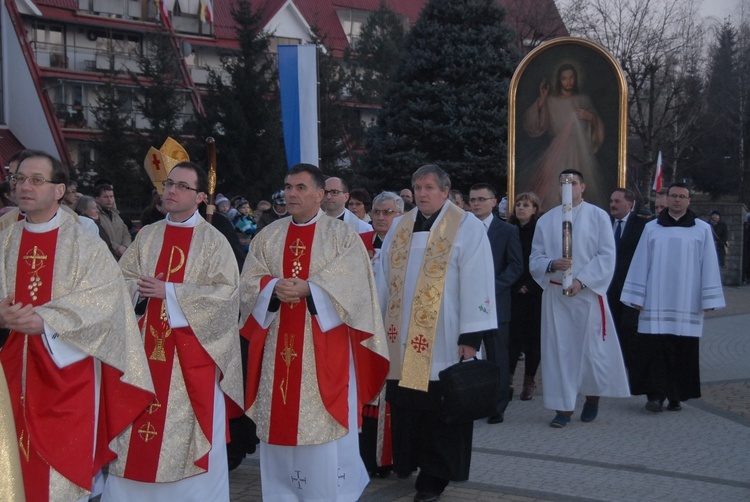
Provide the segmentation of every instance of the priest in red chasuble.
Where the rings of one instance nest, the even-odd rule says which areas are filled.
[[[262,491],[264,500],[308,500],[351,501],[359,498],[369,479],[358,449],[358,427],[361,422],[361,408],[379,393],[388,370],[387,348],[369,258],[358,233],[344,222],[327,216],[320,209],[325,183],[321,170],[309,164],[298,164],[288,171],[284,188],[288,212],[293,216],[271,223],[253,239],[241,279],[241,332],[250,342],[246,399],[247,414],[256,422],[260,446]]]
[[[27,216],[0,234],[0,327],[10,329],[10,336],[0,352],[0,364],[7,380],[27,501],[53,500],[70,501],[87,498],[95,487],[93,480],[103,465],[116,457],[110,449],[110,442],[129,425],[153,398],[153,389],[130,298],[116,262],[102,240],[88,232],[60,207],[68,179],[67,168],[45,152],[33,151],[21,162],[12,180],[20,209]]]
[[[208,189],[207,175],[198,165],[188,162],[179,162],[164,181],[162,204],[169,212],[164,220],[144,227],[119,262],[131,294],[148,302],[139,323],[156,396],[142,411],[132,427],[117,439],[116,449],[121,456],[110,467],[102,501],[186,500],[229,501],[229,493],[226,447],[226,419],[228,411],[235,410],[241,415],[243,396],[238,324],[239,306],[239,273],[236,261],[227,240],[198,214],[198,206],[205,200]]]

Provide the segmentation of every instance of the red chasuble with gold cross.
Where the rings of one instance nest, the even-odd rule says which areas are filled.
[[[317,387],[326,411],[344,428],[348,428],[348,397],[350,350],[353,355],[357,379],[358,415],[361,408],[379,392],[388,362],[362,346],[362,341],[373,336],[344,324],[323,333],[315,316],[310,315],[305,301],[296,304],[280,303],[278,328],[275,333],[261,327],[251,314],[240,333],[250,341],[245,408],[249,409],[256,400],[260,382],[265,350],[275,345],[268,444],[298,446],[298,427],[300,420],[302,382],[311,378],[316,379]],[[285,238],[282,276],[286,278],[296,277],[307,281],[310,274],[312,249],[317,223],[303,226],[290,224]],[[313,342],[315,375],[304,372],[305,349],[306,326],[309,321]],[[259,283],[262,290],[274,277],[265,275]],[[267,336],[276,336],[275,344],[267,344]]]
[[[166,300],[150,298],[145,312],[139,323],[144,336],[145,349],[156,393],[155,397],[134,423],[132,428],[124,477],[143,482],[156,482],[159,459],[162,449],[171,439],[164,434],[170,400],[170,391],[176,356],[186,385],[191,406],[203,434],[210,441],[212,437],[214,396],[216,375],[216,365],[195,336],[190,327],[171,328],[166,311]],[[190,227],[166,226],[163,245],[157,263],[154,276],[162,274],[164,282],[183,283],[194,229]],[[208,453],[195,462],[196,466],[208,471]]]
[[[117,458],[108,446],[111,440],[126,428],[135,416],[133,411],[149,400],[149,393],[120,382],[121,372],[102,363],[98,419],[95,423],[95,396],[96,390],[95,361],[91,356],[59,369],[48,353],[40,334],[26,334],[13,331],[0,354],[0,360],[6,375],[17,430],[26,497],[30,501],[50,499],[50,468],[54,468],[60,474],[84,490],[91,490],[93,476],[107,463]],[[58,228],[44,233],[33,233],[23,229],[18,256],[15,289],[15,302],[27,305],[41,306],[52,300],[54,271],[58,232]]]

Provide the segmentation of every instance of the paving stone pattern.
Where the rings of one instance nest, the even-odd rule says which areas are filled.
[[[724,288],[728,306],[725,310],[707,313],[701,346],[702,398],[683,403],[683,411],[651,414],[644,410],[645,398],[641,396],[622,399],[602,398],[598,417],[593,423],[583,424],[578,417],[584,400],[580,397],[571,424],[563,429],[552,429],[547,425],[555,413],[542,407],[543,385],[539,381],[533,400],[524,402],[515,397],[508,407],[504,424],[491,425],[479,420],[475,425],[470,481],[450,484],[442,497],[442,502],[485,501],[682,501],[750,501],[750,286]],[[245,459],[241,467],[229,474],[232,501],[261,501],[258,453]],[[387,479],[372,479],[362,498],[362,502],[410,502],[414,495],[414,478],[399,480],[392,476]],[[519,363],[515,380],[516,395],[521,388],[523,369]]]

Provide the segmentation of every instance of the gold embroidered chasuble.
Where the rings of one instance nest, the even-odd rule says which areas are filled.
[[[226,238],[198,215],[199,220],[194,229],[185,268],[184,282],[174,284],[175,293],[180,307],[193,333],[220,371],[220,388],[229,398],[241,407],[243,402],[243,382],[237,318],[239,311],[238,272],[235,259]],[[161,482],[175,481],[206,472],[195,465],[195,461],[205,456],[211,449],[211,438],[203,434],[191,405],[179,358],[175,355],[172,368],[166,419],[156,481]],[[166,219],[143,228],[119,262],[132,296],[137,292],[137,280],[140,275],[153,276],[164,242]],[[118,438],[115,447],[120,457],[110,466],[110,473],[124,477],[131,434],[138,434],[130,428]],[[141,332],[142,338],[150,335]],[[212,447],[223,448],[223,444]]]
[[[8,389],[4,373],[0,367],[0,470],[3,474],[3,481],[0,485],[0,500],[7,501],[18,501],[25,500],[21,470],[18,444]]]
[[[361,340],[360,347],[387,366],[387,352],[381,314],[379,310],[375,285],[368,254],[358,234],[349,225],[320,213],[315,228],[310,254],[308,282],[320,288],[327,294],[340,318],[349,329],[374,335]],[[309,445],[326,443],[344,436],[348,430],[332,416],[324,403],[317,374],[317,364],[314,347],[312,319],[306,309],[305,324],[302,330],[304,339],[301,357],[302,365],[297,445]],[[291,217],[270,224],[254,238],[241,277],[241,325],[245,326],[269,277],[284,277],[285,244],[291,223]],[[274,393],[273,382],[276,364],[284,364],[278,354],[284,348],[277,345],[280,316],[277,312],[267,331],[263,349],[261,367],[255,399],[247,413],[256,422],[258,438],[268,443],[271,427],[271,410]],[[365,379],[369,375],[362,375],[357,356],[358,348],[352,346],[357,379]],[[304,301],[294,308],[307,309]],[[248,386],[254,378],[249,374],[253,369],[249,367]],[[372,397],[378,392],[384,382],[380,382]]]
[[[61,339],[121,373],[120,381],[138,389],[153,393],[153,388],[129,295],[123,281],[116,279],[121,277],[120,270],[103,240],[87,232],[66,210],[59,210],[57,216],[59,223],[54,264],[51,300],[35,310]],[[20,220],[0,235],[0,298],[15,291],[18,256],[25,223]],[[87,496],[90,491],[80,488],[50,466],[49,490],[50,500],[75,500]]]

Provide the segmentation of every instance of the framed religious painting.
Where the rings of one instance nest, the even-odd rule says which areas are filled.
[[[539,197],[544,212],[561,203],[559,173],[566,169],[576,169],[582,173],[585,185],[584,199],[606,210],[611,192],[619,186],[624,186],[626,174],[627,86],[622,71],[614,57],[599,44],[579,38],[565,37],[549,41],[532,50],[522,61],[513,76],[509,91],[508,186],[509,213],[514,206],[512,202],[517,194],[532,191]]]

